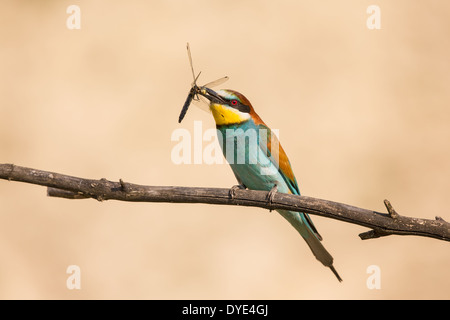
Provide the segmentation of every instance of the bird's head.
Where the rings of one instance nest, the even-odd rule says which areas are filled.
[[[202,87],[199,93],[209,100],[209,106],[217,125],[229,125],[242,123],[250,119],[254,111],[248,99],[238,92],[231,90],[222,90],[214,91],[206,87]]]

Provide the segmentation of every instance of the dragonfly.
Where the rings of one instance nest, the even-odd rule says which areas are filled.
[[[193,78],[193,83],[191,84],[191,88],[189,92],[180,114],[178,122],[181,123],[185,116],[192,101],[200,101],[202,97],[197,94],[205,88],[211,88],[219,85],[223,83],[229,79],[228,75],[208,83],[202,86],[197,86],[197,81],[201,73],[201,70],[196,77],[195,75],[189,43],[187,43],[187,52],[189,60],[191,70]]]

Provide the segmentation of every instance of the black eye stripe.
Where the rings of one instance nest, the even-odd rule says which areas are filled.
[[[250,112],[250,107],[241,103],[240,101],[236,99],[232,99],[230,102],[229,104],[231,107],[236,109],[241,112],[248,113]],[[234,104],[231,101],[235,101],[238,103],[233,105]]]

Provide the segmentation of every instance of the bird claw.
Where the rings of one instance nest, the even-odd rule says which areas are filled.
[[[240,189],[241,190],[242,190],[247,188],[243,185],[235,185],[231,187],[229,191],[229,195],[230,199],[234,199],[236,190]]]
[[[274,184],[274,185],[270,191],[268,192],[267,196],[267,200],[270,205],[274,204],[273,203],[274,197],[277,192],[278,186],[277,188],[277,184]],[[272,210],[273,209],[269,209],[271,213]]]

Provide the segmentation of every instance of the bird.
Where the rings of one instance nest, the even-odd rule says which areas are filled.
[[[278,139],[272,131],[263,121],[255,111],[249,100],[242,94],[234,90],[224,89],[215,91],[207,87],[201,87],[197,92],[208,100],[210,110],[215,121],[219,141],[222,151],[232,170],[239,184],[230,189],[232,196],[237,188],[269,191],[269,199],[273,199],[273,195],[277,192],[300,195],[299,187],[289,160]],[[275,210],[297,230],[306,242],[315,257],[325,266],[329,268],[341,283],[342,279],[333,265],[333,257],[321,243],[322,239],[308,214],[299,212],[284,210]]]

